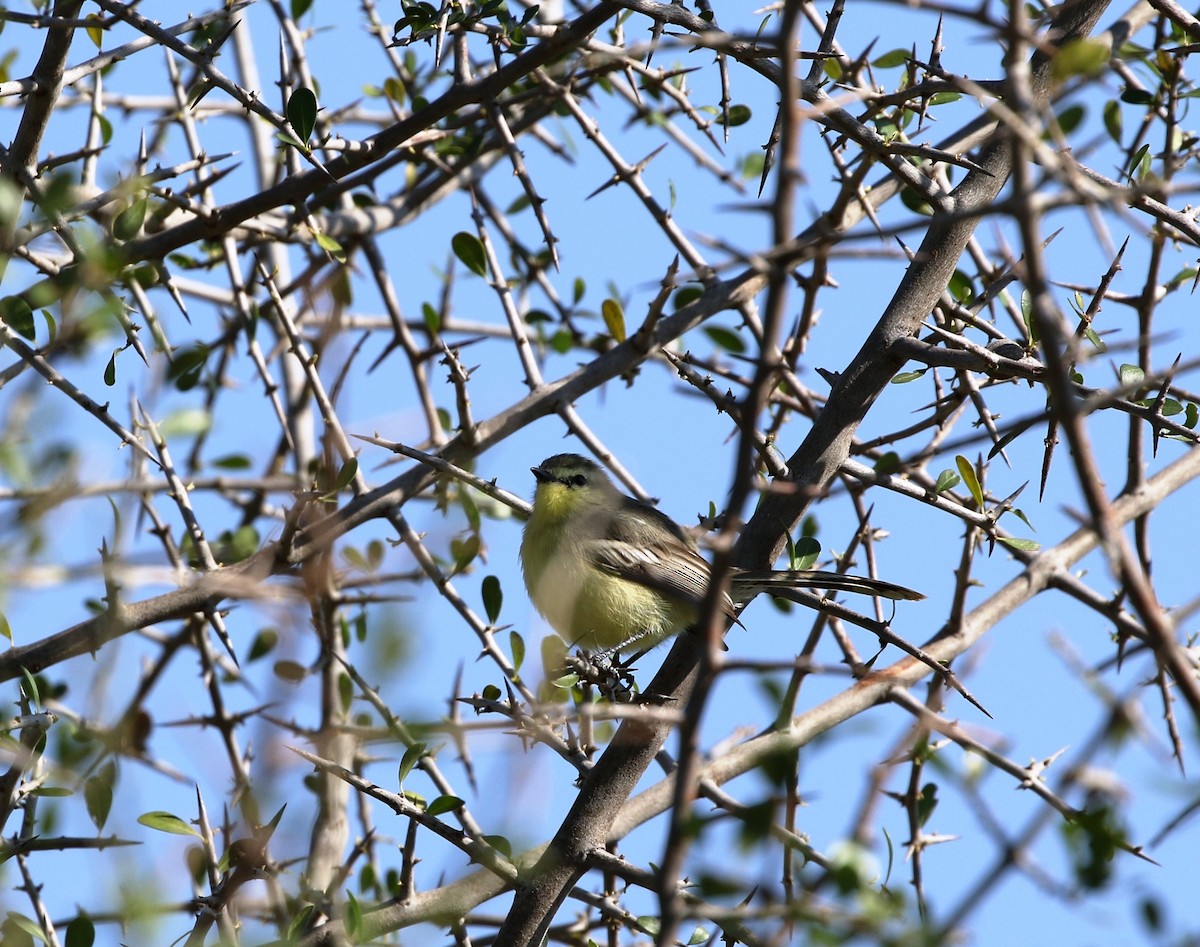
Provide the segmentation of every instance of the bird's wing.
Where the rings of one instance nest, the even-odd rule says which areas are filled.
[[[597,567],[609,573],[648,587],[698,608],[706,595],[711,572],[710,565],[696,550],[687,536],[674,521],[651,506],[629,498],[626,512],[634,514],[611,518],[601,535],[586,542],[586,553]],[[731,600],[726,595],[722,602],[722,611],[731,618],[735,614]]]
[[[623,540],[605,539],[589,542],[587,552],[597,567],[609,573],[651,588],[695,606],[701,602],[707,588],[709,572],[708,563],[684,546],[654,546],[634,544]]]

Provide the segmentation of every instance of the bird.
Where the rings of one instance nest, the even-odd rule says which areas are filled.
[[[624,494],[597,463],[576,453],[559,453],[530,468],[536,481],[532,511],[524,529],[519,555],[525,584],[534,606],[566,644],[594,653],[623,653],[650,649],[697,622],[713,569],[691,537],[680,525],[652,505]],[[894,600],[920,600],[924,595],[901,585],[854,575],[813,570],[732,571],[729,592],[722,594],[719,608],[730,624],[737,619],[736,605],[763,591],[786,597],[789,589],[816,588],[882,596]]]

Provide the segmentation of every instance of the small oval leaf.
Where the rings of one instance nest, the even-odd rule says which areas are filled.
[[[0,321],[26,339],[32,341],[35,337],[35,331],[32,310],[28,303],[22,296],[12,295],[0,299]]]
[[[481,277],[486,277],[487,273],[486,259],[483,246],[479,238],[468,232],[462,231],[454,235],[451,242],[452,249],[456,257],[472,272]]]
[[[608,297],[601,303],[601,314],[606,327],[612,337],[618,342],[624,342],[627,338],[624,313],[619,301]]]
[[[306,88],[301,88],[293,92],[288,101],[286,108],[287,118],[303,143],[307,143],[315,125],[318,109],[317,99],[314,93]]]
[[[745,343],[735,331],[719,326],[707,326],[704,330],[706,335],[718,346],[734,354],[743,354],[746,349]]]
[[[431,801],[427,809],[427,813],[432,816],[435,816],[451,812],[462,807],[465,803],[461,798],[450,795],[442,795]]]
[[[1145,377],[1145,373],[1139,366],[1126,363],[1120,366],[1119,371],[1120,380],[1122,387],[1129,388],[1134,388],[1140,386],[1144,381]]]
[[[952,470],[946,469],[940,473],[934,487],[934,494],[940,494],[957,486],[961,481],[961,477]]]
[[[118,214],[113,223],[113,236],[120,241],[127,241],[136,237],[141,230],[145,220],[147,208],[147,202],[144,197],[136,200]]]
[[[526,649],[524,641],[521,635],[513,630],[510,634],[510,646],[513,659],[514,669],[519,671],[525,659]]]
[[[999,537],[1000,542],[1012,548],[1030,552],[1039,550],[1042,544],[1034,540],[1009,537]]]
[[[199,833],[191,826],[183,820],[168,812],[158,810],[145,813],[137,818],[138,823],[161,832],[172,834],[200,837]]]
[[[500,614],[503,601],[503,593],[499,579],[492,574],[484,578],[482,584],[482,594],[485,610],[489,623],[495,624]]]
[[[981,486],[973,465],[964,455],[956,455],[956,464],[963,481],[966,485],[977,505],[978,509],[982,511],[985,507],[985,501]]]

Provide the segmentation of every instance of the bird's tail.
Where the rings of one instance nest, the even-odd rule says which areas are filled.
[[[731,597],[737,601],[747,601],[762,592],[784,597],[787,590],[815,588],[878,596],[894,600],[919,600],[925,598],[923,594],[903,586],[881,580],[849,574],[812,570],[782,570],[778,571],[748,571],[736,573],[732,580]]]

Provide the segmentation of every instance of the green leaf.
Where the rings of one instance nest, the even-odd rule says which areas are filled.
[[[222,469],[229,470],[249,470],[252,466],[252,462],[248,456],[241,454],[231,454],[211,461],[211,466]]]
[[[510,646],[515,670],[519,671],[525,659],[526,653],[526,647],[522,637],[517,631],[510,631]]]
[[[26,339],[32,341],[35,337],[35,331],[32,310],[24,298],[18,295],[12,295],[0,299],[0,321]]]
[[[949,281],[948,288],[953,298],[957,301],[968,306],[973,302],[975,295],[973,284],[969,276],[961,270],[956,270]]]
[[[455,572],[461,572],[475,560],[481,550],[481,541],[478,534],[470,534],[465,539],[459,538],[452,539],[450,549],[455,565]]]
[[[1150,165],[1149,145],[1148,143],[1141,146],[1131,159],[1126,169],[1126,173],[1129,178],[1139,180],[1145,176],[1149,169]]]
[[[321,233],[316,233],[315,238],[316,242],[335,262],[342,263],[346,262],[346,253],[341,243],[333,237],[327,234]]]
[[[98,832],[103,830],[112,806],[114,788],[117,772],[115,763],[110,760],[93,775],[86,780],[84,786],[84,799],[87,812]]]
[[[694,302],[702,297],[705,291],[703,287],[697,286],[686,286],[679,289],[674,295],[673,300],[673,304],[676,311]]]
[[[274,674],[282,680],[291,683],[297,683],[303,680],[307,675],[307,671],[303,665],[291,660],[279,660],[274,664],[272,669]]]
[[[500,581],[495,575],[489,575],[483,578],[481,589],[486,614],[490,624],[495,624],[500,614],[503,601],[503,594]]]
[[[159,810],[145,813],[137,818],[138,823],[155,830],[170,834],[200,837],[199,833],[191,826],[183,820],[171,813]]]
[[[279,637],[278,631],[274,628],[269,627],[261,629],[253,640],[247,656],[247,664],[267,655],[276,647]]]
[[[102,46],[103,36],[102,21],[100,17],[94,13],[88,13],[85,19],[86,25],[85,30],[89,38],[99,50]]]
[[[1155,97],[1151,91],[1125,86],[1120,95],[1121,101],[1135,105],[1151,105],[1155,102]]]
[[[1082,122],[1086,114],[1086,109],[1081,105],[1076,104],[1066,108],[1056,116],[1057,123],[1062,133],[1068,135],[1078,127]]]
[[[348,673],[342,673],[338,676],[337,683],[338,693],[342,711],[344,713],[348,712],[353,702],[354,692],[354,685],[353,681]]]
[[[1039,337],[1033,315],[1033,309],[1032,294],[1027,290],[1023,290],[1021,297],[1021,309],[1023,321],[1025,325],[1028,338],[1031,344],[1037,344]]]
[[[257,529],[248,525],[238,527],[231,532],[227,529],[222,529],[221,534],[217,539],[216,556],[223,563],[227,565],[249,558],[258,552],[259,539]]]
[[[200,380],[206,361],[211,351],[208,346],[198,342],[193,346],[179,350],[171,356],[166,375],[168,381],[173,381],[177,390],[182,391],[187,391],[194,387]]]
[[[1010,512],[1019,518],[1027,527],[1036,532],[1036,530],[1022,509],[1013,507]]]
[[[572,334],[564,328],[554,333],[549,342],[550,347],[559,354],[564,354],[572,349],[574,342]]]
[[[788,536],[789,568],[793,570],[803,570],[812,568],[819,557],[821,552],[821,544],[812,536],[803,535],[793,542]]]
[[[164,439],[175,437],[187,437],[199,435],[209,430],[212,423],[212,417],[210,413],[202,408],[184,408],[171,413],[159,425],[159,431]]]
[[[1014,428],[1001,436],[995,444],[990,448],[987,456],[989,460],[998,454],[1025,431],[1020,428]]]
[[[428,750],[427,745],[423,743],[417,742],[408,747],[403,754],[398,773],[398,785],[402,788],[405,780]]]
[[[1041,543],[1033,540],[1008,537],[999,537],[1000,542],[1012,548],[1024,551],[1036,551],[1041,548]]]
[[[1131,364],[1125,363],[1119,367],[1119,377],[1122,388],[1132,389],[1141,385],[1145,379],[1145,373],[1139,366]]]
[[[48,943],[46,936],[36,922],[22,914],[10,910],[7,914],[7,920],[20,929],[32,937],[44,944]]]
[[[1189,402],[1185,409],[1185,413],[1184,426],[1190,429],[1194,429],[1200,417],[1200,410],[1195,403]]]
[[[612,298],[606,298],[601,305],[601,315],[609,334],[618,342],[624,342],[627,337],[623,310],[619,301]]]
[[[27,700],[36,711],[40,706],[40,695],[38,686],[36,680],[27,668],[21,665],[20,669],[22,676],[21,690]]]
[[[920,790],[917,806],[918,824],[924,827],[938,803],[937,794],[938,786],[934,783],[926,783]]]
[[[495,684],[487,684],[482,689],[481,694],[484,699],[491,701],[498,701],[502,696],[502,692]]]
[[[964,455],[957,455],[955,459],[958,470],[977,506],[981,512],[985,507],[985,498],[974,467]]]
[[[276,133],[276,139],[285,144],[297,148],[302,151],[307,152],[310,150],[307,144],[294,136],[284,133]]]
[[[657,935],[661,928],[661,919],[655,916],[643,915],[636,918],[636,923],[648,933],[652,935]]]
[[[746,349],[745,343],[735,331],[719,326],[706,326],[704,332],[714,344],[734,354],[743,354]]]
[[[348,936],[352,942],[357,942],[362,926],[362,909],[352,892],[346,890],[347,900],[343,912],[343,923]]]
[[[897,48],[883,54],[871,61],[872,66],[883,69],[896,67],[905,65],[911,56],[908,50]]]
[[[484,835],[483,840],[506,858],[511,859],[513,852],[511,843],[504,835]]]
[[[466,517],[468,528],[473,532],[478,532],[481,526],[481,518],[478,505],[475,501],[471,489],[464,489],[458,492],[458,500]]]
[[[298,943],[301,932],[307,929],[311,919],[317,908],[314,904],[305,904],[294,916],[289,924],[286,941],[288,945]]]
[[[727,127],[736,127],[745,124],[751,119],[752,115],[751,109],[747,106],[743,104],[735,104],[730,107],[728,111],[728,123]]]
[[[887,475],[895,473],[902,469],[901,459],[896,451],[888,451],[881,455],[876,461],[874,465],[874,470],[881,475]]]
[[[472,272],[481,277],[487,277],[487,268],[485,254],[482,242],[475,235],[461,230],[452,237],[451,246],[456,257]]]
[[[3,637],[11,643],[13,639],[10,625],[6,615],[0,612],[0,637]]]
[[[451,795],[441,795],[430,802],[426,810],[428,815],[436,816],[457,810],[465,804],[461,798]]]
[[[127,241],[136,237],[141,230],[145,220],[147,208],[147,199],[143,197],[133,202],[118,214],[113,223],[113,237],[121,241]]]
[[[38,796],[59,798],[60,797],[70,797],[74,795],[74,790],[64,787],[42,786],[32,791]]]
[[[334,492],[339,492],[349,486],[357,474],[358,470],[358,460],[354,457],[350,457],[341,467],[335,480]]]
[[[1103,112],[1104,125],[1110,136],[1119,147],[1123,132],[1123,119],[1119,103],[1116,99],[1106,102]]]
[[[945,469],[939,475],[935,483],[933,493],[939,494],[952,489],[961,482],[961,477],[956,473],[949,469]]]
[[[1053,77],[1058,83],[1077,75],[1094,76],[1100,73],[1109,62],[1110,54],[1110,47],[1101,40],[1090,38],[1081,38],[1066,42],[1055,55],[1051,65]]]
[[[903,205],[910,210],[920,215],[929,217],[933,215],[933,208],[924,197],[912,188],[907,186],[901,189],[900,195]]]
[[[382,89],[383,94],[390,100],[398,104],[403,105],[405,98],[405,88],[402,82],[395,77],[390,77],[384,81]]]
[[[431,335],[435,335],[440,331],[441,325],[441,320],[439,312],[430,304],[427,302],[422,304],[422,317],[427,329]]]
[[[104,372],[103,379],[106,386],[113,387],[116,381],[116,366],[115,362],[117,351],[114,351],[107,364]]]
[[[298,20],[311,8],[313,0],[291,0],[290,9],[291,7],[291,16],[293,20]]]
[[[95,933],[94,924],[86,914],[81,914],[69,922],[66,928],[65,947],[92,947],[95,940]]]
[[[318,109],[317,98],[311,90],[306,88],[299,88],[292,93],[287,103],[286,110],[287,118],[293,129],[297,132],[302,144],[306,146],[315,126]]]
[[[920,369],[918,370],[909,371],[899,373],[892,378],[890,383],[896,385],[909,383],[922,377],[929,369]]]

